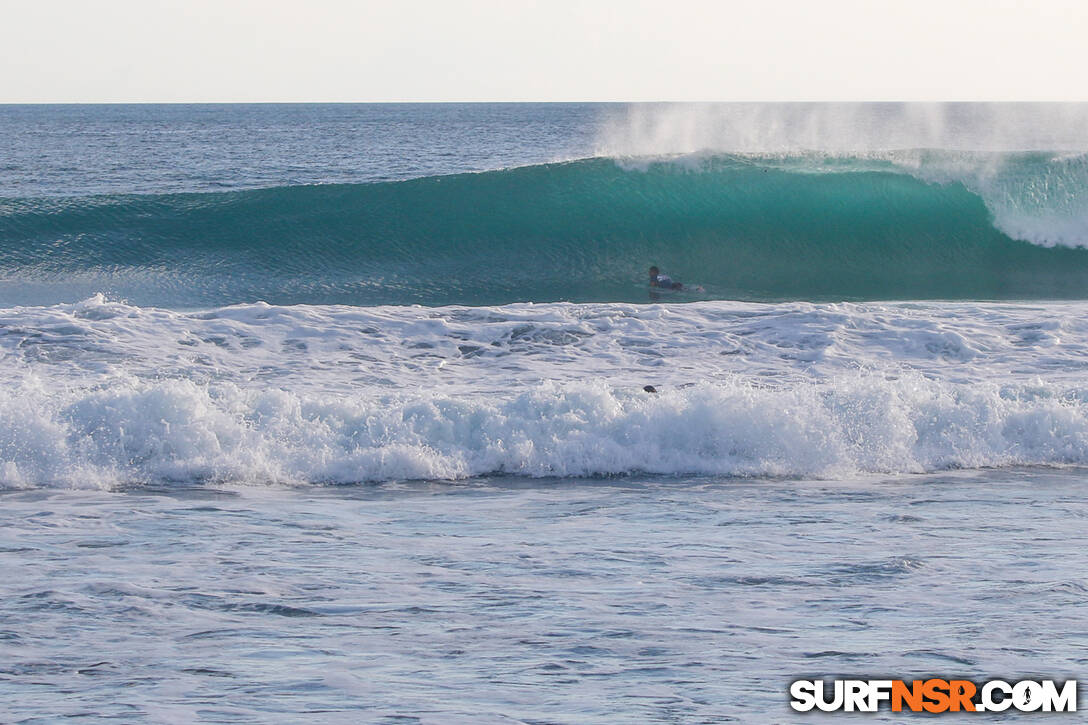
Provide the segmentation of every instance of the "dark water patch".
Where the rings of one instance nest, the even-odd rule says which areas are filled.
[[[854,652],[850,652],[834,650],[823,650],[825,651],[805,652],[801,655],[806,659],[833,659],[847,661],[858,661],[878,656],[874,653]]]
[[[896,523],[917,523],[925,520],[921,517],[903,514],[888,514],[880,517],[881,520]]]
[[[79,548],[87,548],[94,549],[105,548],[122,547],[131,543],[127,540],[90,540],[88,541],[76,542],[76,546]]]
[[[934,659],[949,662],[961,665],[974,667],[978,665],[978,661],[964,657],[928,649],[926,650],[916,650],[904,652],[904,656],[915,658]]]
[[[925,564],[921,559],[906,557],[880,561],[832,565],[820,570],[825,581],[835,585],[886,581],[910,574],[922,568]]]
[[[117,669],[109,661],[103,661],[81,667],[75,671],[78,674],[92,676],[98,676],[110,674],[111,670]]]
[[[259,613],[287,617],[317,617],[324,616],[319,612],[305,608],[273,603],[260,603],[226,604],[219,607],[222,611]]]
[[[801,577],[777,576],[743,575],[708,577],[701,577],[690,582],[694,585],[709,588],[715,588],[735,586],[746,587],[806,587],[815,585],[817,580]]]
[[[179,671],[194,675],[221,678],[233,678],[236,676],[229,672],[208,668],[184,668]]]

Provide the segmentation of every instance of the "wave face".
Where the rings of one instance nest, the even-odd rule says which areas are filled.
[[[1083,298],[1088,295],[1088,164],[1083,156],[1061,157],[1045,154],[955,155],[950,152],[911,152],[874,157],[760,156],[725,155],[625,162],[597,159],[386,183],[271,188],[217,193],[0,200],[0,303],[46,303],[104,293],[147,305],[198,307],[261,300],[273,303],[483,305],[528,301],[647,301],[646,267],[657,263],[678,279],[704,286],[703,297],[754,300]]]

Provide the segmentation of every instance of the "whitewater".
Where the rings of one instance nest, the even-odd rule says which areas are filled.
[[[1088,465],[1088,303],[1022,305],[923,303],[574,305],[556,304],[431,308],[242,305],[195,313],[136,307],[98,297],[74,305],[0,310],[4,357],[0,484],[12,487],[111,486],[170,481],[337,483],[415,479],[463,479],[481,475],[588,476],[649,473],[830,478],[1015,465]]]
[[[1078,105],[744,104],[717,106],[555,104],[5,107],[0,118],[0,560],[8,574],[0,604],[0,721],[293,722],[317,714],[323,722],[675,722],[788,720],[787,683],[808,676],[1078,676],[1084,653],[1083,488],[1088,452],[1088,110]],[[665,294],[646,285],[652,263],[689,288]]]

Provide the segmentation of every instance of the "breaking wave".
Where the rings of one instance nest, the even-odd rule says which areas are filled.
[[[286,187],[213,193],[0,200],[0,302],[37,304],[79,299],[100,292],[145,305],[197,307],[261,300],[279,304],[504,304],[519,301],[646,301],[645,269],[655,263],[677,278],[704,286],[703,298],[757,300],[973,299],[1086,298],[1088,287],[1088,157],[1037,153],[999,154],[912,151],[861,157],[806,155],[699,155],[665,159],[596,159],[386,183]]]
[[[875,375],[775,390],[743,382],[701,385],[649,395],[592,384],[541,385],[509,397],[428,394],[404,398],[307,395],[280,389],[246,389],[232,384],[202,385],[186,380],[139,383],[65,395],[27,389],[0,392],[0,486],[17,488],[56,485],[84,487],[167,481],[330,483],[408,479],[461,479],[488,474],[540,477],[613,475],[634,473],[837,478],[876,473],[927,472],[954,468],[1020,465],[1088,464],[1088,403],[1053,390],[942,383],[911,375],[892,382]]]

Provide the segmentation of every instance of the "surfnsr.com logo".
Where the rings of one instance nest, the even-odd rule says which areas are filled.
[[[992,680],[979,684],[966,680],[932,678],[924,680],[836,680],[826,683],[821,680],[796,680],[790,686],[790,705],[796,711],[807,712],[815,709],[826,712],[876,712],[885,705],[893,712],[904,711],[934,713],[957,712],[1001,712],[1011,709],[1023,712],[1073,712],[1077,710],[1077,680],[1068,680],[1060,684],[1052,680],[1023,680],[1015,682]]]

